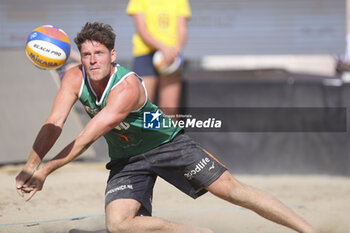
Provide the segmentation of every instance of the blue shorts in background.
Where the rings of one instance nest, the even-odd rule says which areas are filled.
[[[142,77],[147,76],[157,76],[159,75],[153,64],[153,58],[154,52],[151,53],[146,55],[134,57],[133,66],[133,68],[132,68],[135,73]]]

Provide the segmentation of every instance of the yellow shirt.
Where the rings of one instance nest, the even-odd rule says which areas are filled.
[[[130,0],[127,9],[127,13],[130,15],[141,13],[144,15],[146,23],[147,29],[152,36],[159,41],[169,46],[175,46],[178,42],[178,17],[183,16],[187,18],[191,18],[191,13],[189,4],[187,0]],[[133,35],[133,54],[136,56],[142,56],[154,51],[155,49],[151,47],[145,43],[137,32]]]

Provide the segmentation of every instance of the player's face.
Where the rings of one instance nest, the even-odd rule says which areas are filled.
[[[84,67],[86,72],[91,80],[95,81],[99,81],[110,77],[114,70],[113,67],[113,63],[116,58],[116,53],[115,49],[109,51],[107,47],[103,44],[99,42],[95,41],[85,41],[81,46],[81,56],[82,64]]]

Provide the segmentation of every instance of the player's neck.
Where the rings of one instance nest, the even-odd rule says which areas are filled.
[[[108,83],[110,77],[106,77],[106,78],[96,81],[95,79],[94,81],[90,80],[91,85],[98,98],[99,99],[100,99]]]
[[[90,80],[91,85],[98,98],[99,99],[100,99],[107,86],[109,81],[113,74],[115,69],[114,70],[114,66],[111,70],[110,74],[106,76],[102,79],[98,80]]]

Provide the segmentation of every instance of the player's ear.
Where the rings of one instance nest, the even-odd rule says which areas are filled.
[[[116,60],[117,54],[115,49],[113,48],[111,51],[111,61],[114,63]]]

